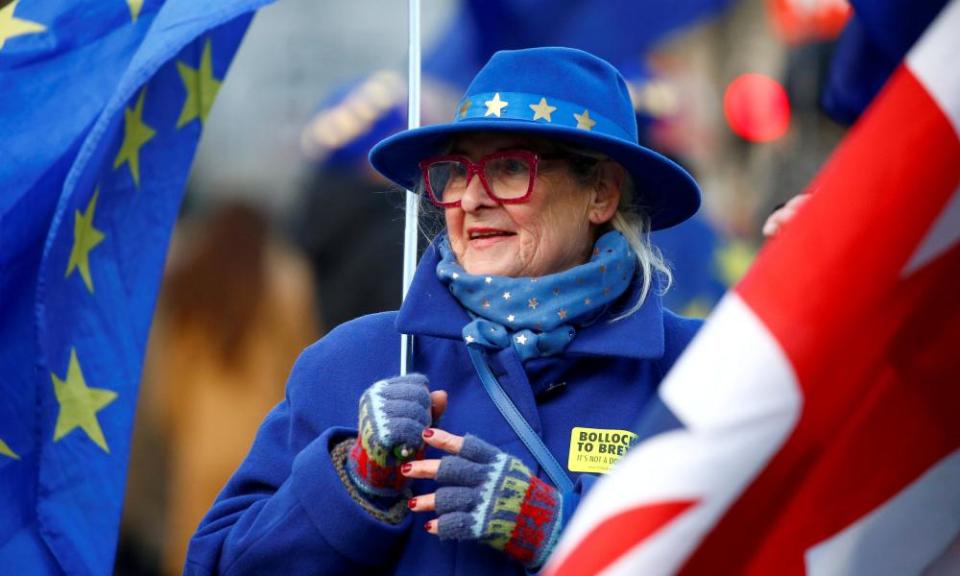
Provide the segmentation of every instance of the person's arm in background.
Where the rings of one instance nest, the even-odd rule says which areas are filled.
[[[765,222],[762,231],[764,236],[769,238],[776,234],[794,217],[804,204],[810,197],[810,193],[803,193],[793,197],[783,205],[775,209],[770,215]]]

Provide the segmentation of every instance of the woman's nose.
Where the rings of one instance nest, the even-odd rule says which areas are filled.
[[[473,176],[469,181],[461,199],[461,208],[465,211],[470,212],[482,207],[496,206],[496,202],[485,190],[479,174],[473,174]]]

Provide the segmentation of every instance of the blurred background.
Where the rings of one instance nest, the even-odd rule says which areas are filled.
[[[282,397],[286,376],[300,350],[333,327],[358,315],[399,307],[404,195],[367,167],[366,154],[373,142],[406,127],[407,2],[379,0],[281,0],[256,15],[208,118],[168,260],[143,375],[116,569],[117,574],[179,574],[190,535],[226,480],[245,455],[262,418]],[[844,94],[830,93],[831,61],[851,9],[845,0],[683,0],[590,2],[583,0],[430,0],[422,3],[423,125],[449,120],[468,81],[495,50],[547,45],[579,46],[607,59],[623,72],[630,85],[643,143],[674,158],[694,174],[704,191],[704,205],[696,219],[654,235],[676,274],[667,302],[677,312],[702,317],[746,270],[761,242],[761,223],[777,205],[802,191],[846,130],[824,113],[846,119]]]

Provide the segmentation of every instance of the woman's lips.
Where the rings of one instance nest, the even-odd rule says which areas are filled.
[[[468,239],[471,246],[481,248],[494,245],[513,237],[515,233],[500,229],[481,227],[474,227],[467,230]]]

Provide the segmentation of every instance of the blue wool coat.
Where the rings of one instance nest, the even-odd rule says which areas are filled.
[[[372,382],[398,374],[400,332],[416,334],[414,368],[428,377],[431,389],[448,390],[449,406],[438,426],[456,434],[471,433],[518,457],[548,483],[548,479],[483,390],[462,340],[461,329],[471,319],[434,274],[439,255],[430,247],[419,265],[409,295],[400,311],[366,316],[338,327],[302,353],[290,375],[285,399],[266,418],[246,459],[219,496],[189,545],[186,574],[403,574],[418,575],[524,574],[523,568],[502,553],[477,542],[440,541],[422,528],[434,514],[409,514],[400,525],[389,525],[373,518],[351,499],[338,477],[329,454],[332,444],[356,434],[357,406],[361,394]],[[701,323],[663,311],[658,295],[652,293],[638,312],[617,322],[600,321],[582,328],[562,355],[522,362],[512,347],[490,355],[490,367],[517,407],[561,464],[567,466],[572,427],[631,429],[645,410],[659,404],[655,396],[657,386]],[[580,494],[588,490],[597,477],[568,471]],[[437,488],[431,480],[413,483],[414,494],[431,493]],[[635,302],[639,287],[634,285],[625,301]],[[427,458],[441,456],[428,450]]]

